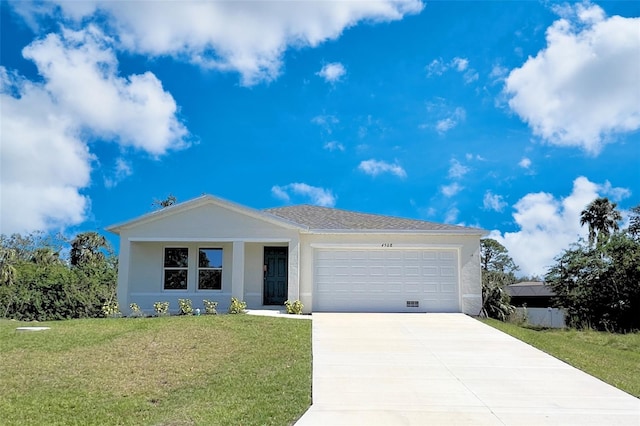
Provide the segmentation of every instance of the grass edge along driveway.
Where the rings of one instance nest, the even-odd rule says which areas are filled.
[[[490,319],[482,319],[481,321],[545,352],[636,397],[640,398],[640,333],[618,334],[588,330],[582,331],[566,329],[534,329]]]
[[[40,424],[125,425],[190,425],[205,424],[280,425],[293,424],[311,404],[311,321],[241,315],[221,315],[150,318],[90,319],[37,323],[28,323],[0,320],[0,417],[4,425]],[[48,326],[50,330],[38,332],[15,332],[16,327],[25,325]]]

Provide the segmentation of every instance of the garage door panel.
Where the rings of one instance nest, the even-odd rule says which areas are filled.
[[[386,275],[389,277],[401,277],[403,274],[403,268],[400,266],[390,266],[386,268]]]
[[[432,266],[424,266],[422,269],[422,275],[425,277],[434,277],[439,276],[439,271],[438,267]]]
[[[426,261],[431,260],[437,260],[438,258],[438,252],[434,251],[422,251],[422,259]]]
[[[405,266],[404,271],[404,275],[407,277],[418,277],[420,274],[420,267],[418,266]]]
[[[457,252],[453,250],[422,250],[418,249],[398,250],[363,250],[317,249],[315,253],[314,292],[314,310],[321,311],[400,312],[459,312],[459,296],[457,266]]]
[[[452,251],[442,251],[438,253],[439,255],[440,260],[447,260],[451,261],[455,260],[456,253]]]
[[[445,277],[454,277],[455,275],[455,269],[452,267],[441,267],[440,270],[440,276]]]

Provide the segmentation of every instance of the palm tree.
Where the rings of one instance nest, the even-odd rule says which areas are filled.
[[[49,247],[38,247],[34,252],[31,260],[35,263],[42,266],[48,266],[60,263],[59,253]]]
[[[95,232],[85,232],[79,234],[73,239],[71,243],[70,262],[72,266],[78,266],[95,264],[105,260],[105,254],[100,250],[105,250],[109,251],[110,247],[105,237]]]
[[[582,227],[587,223],[589,230],[589,243],[592,247],[596,243],[600,245],[606,242],[613,231],[619,231],[618,221],[622,220],[621,214],[616,210],[617,204],[611,202],[605,197],[600,197],[591,202],[581,213],[580,223]]]
[[[0,285],[11,285],[14,283],[17,273],[14,264],[16,261],[16,254],[15,250],[2,247],[0,247]]]

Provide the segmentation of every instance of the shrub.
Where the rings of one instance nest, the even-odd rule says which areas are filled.
[[[482,289],[483,303],[480,316],[497,319],[504,322],[516,310],[510,303],[510,297],[505,288],[506,284],[499,279],[492,281],[486,280],[482,285]]]
[[[302,304],[300,300],[291,301],[287,300],[285,303],[286,310],[288,314],[294,314],[299,315],[303,313],[303,309],[304,305]]]
[[[112,300],[104,303],[101,309],[105,317],[116,318],[116,317],[120,317],[122,315],[119,309],[118,301]]]
[[[142,317],[145,315],[144,314],[138,304],[135,303],[131,303],[130,306],[131,313],[131,317]]]
[[[169,306],[169,302],[155,302],[153,306],[157,316],[163,316],[168,315]]]
[[[192,301],[189,299],[178,299],[179,308],[180,310],[179,314],[182,315],[193,315]]]
[[[228,313],[231,314],[240,314],[245,313],[246,303],[243,301],[241,301],[236,298],[232,298],[231,301],[231,305],[229,306]]]
[[[214,301],[207,300],[203,300],[203,302],[205,309],[205,314],[210,315],[216,315],[217,313],[216,306],[217,308],[218,302]]]
[[[107,302],[115,299],[115,283],[110,281],[112,277],[107,274],[91,274],[87,271],[79,268],[70,268],[63,263],[41,264],[30,261],[19,261],[14,264],[15,277],[11,285],[0,285],[0,317],[10,318],[23,321],[42,321],[59,320],[75,318],[102,317],[106,315],[102,309],[103,305]]]

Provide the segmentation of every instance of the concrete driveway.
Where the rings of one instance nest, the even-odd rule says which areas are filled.
[[[618,425],[640,425],[640,400],[568,365],[522,342],[462,314],[345,314],[313,313],[313,405],[296,424],[300,426],[319,425]]]

